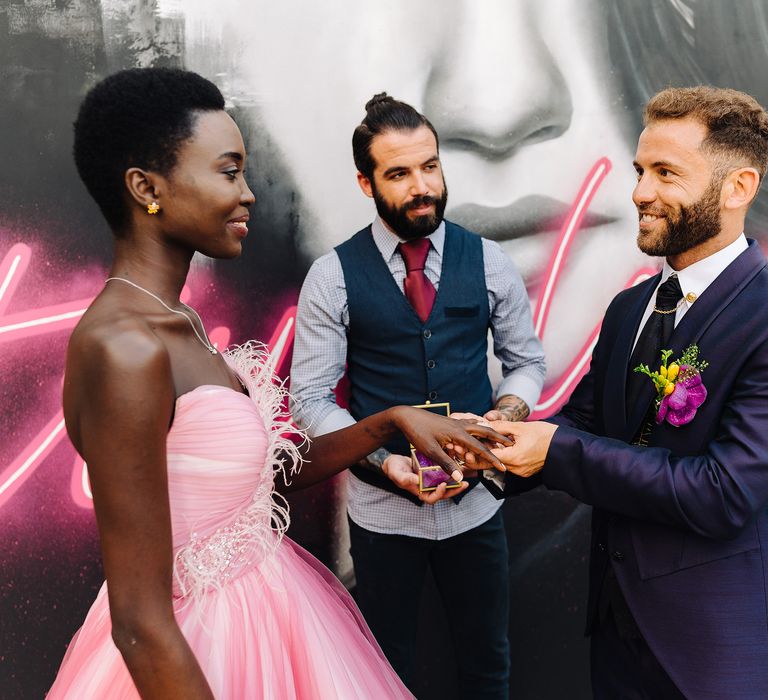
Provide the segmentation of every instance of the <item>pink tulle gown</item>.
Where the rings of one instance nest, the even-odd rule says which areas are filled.
[[[179,397],[168,441],[168,474],[173,534],[175,583],[174,602],[176,618],[218,700],[369,699],[412,698],[386,660],[351,597],[330,572],[304,550],[284,536],[288,513],[273,489],[274,473],[291,466],[278,462],[278,452],[293,447],[281,434],[280,396],[257,348],[249,344],[230,353],[228,359],[248,388],[250,397],[226,387],[205,385]],[[134,700],[139,697],[125,665],[111,638],[111,624],[105,583],[69,647],[47,700]]]

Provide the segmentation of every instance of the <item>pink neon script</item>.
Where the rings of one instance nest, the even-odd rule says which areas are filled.
[[[586,176],[575,201],[563,225],[547,265],[541,294],[537,302],[533,317],[535,331],[540,338],[544,337],[551,304],[573,242],[580,229],[582,220],[599,188],[612,168],[609,158],[603,157],[597,161]],[[531,415],[531,419],[540,419],[556,413],[565,403],[576,385],[588,370],[589,362],[599,336],[600,323],[593,330],[586,342],[576,354],[575,358],[558,379],[545,389]],[[656,272],[650,268],[643,268],[634,274],[624,288],[634,285]]]

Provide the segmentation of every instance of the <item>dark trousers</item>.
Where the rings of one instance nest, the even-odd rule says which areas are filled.
[[[684,696],[671,680],[643,638],[639,634],[632,637],[619,634],[613,613],[609,611],[606,617],[596,625],[591,637],[591,677],[594,700],[685,700]]]
[[[487,522],[469,531],[442,541],[371,532],[350,521],[351,549],[357,584],[356,599],[370,627],[390,662],[405,684],[412,688],[419,602],[427,570],[430,567],[444,605],[457,656],[460,696],[469,700],[509,700],[509,590],[508,551],[502,516],[500,510]]]

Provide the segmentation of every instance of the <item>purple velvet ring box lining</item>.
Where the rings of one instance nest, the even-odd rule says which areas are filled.
[[[448,488],[458,488],[461,484],[456,482],[450,475],[446,474],[442,467],[433,464],[425,455],[412,448],[412,458],[419,476],[419,492],[434,491],[440,483],[446,483]]]

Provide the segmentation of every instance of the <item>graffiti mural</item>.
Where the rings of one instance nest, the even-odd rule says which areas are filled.
[[[76,175],[71,156],[72,124],[81,96],[101,77],[127,66],[174,65],[198,71],[220,86],[250,150],[248,180],[256,196],[248,245],[237,262],[195,260],[184,298],[197,306],[219,347],[257,337],[268,344],[282,377],[288,375],[297,293],[310,262],[371,221],[371,202],[357,191],[350,137],[370,96],[384,90],[422,110],[437,127],[449,193],[447,217],[499,242],[523,274],[548,359],[548,378],[535,415],[548,416],[560,407],[586,369],[604,310],[615,293],[654,272],[654,263],[635,249],[636,214],[630,198],[635,177],[632,160],[642,105],[650,94],[670,84],[712,83],[744,90],[768,104],[768,87],[762,75],[768,52],[768,12],[762,0],[513,0],[333,1],[324,3],[229,0],[0,0],[0,344],[0,698],[42,698],[102,579],[86,469],[67,440],[60,406],[67,337],[88,303],[101,288],[110,259],[111,236]],[[561,494],[536,490],[504,505],[511,550],[513,667],[516,698],[589,697],[587,648],[582,636],[589,510]],[[343,479],[292,496],[292,536],[329,564],[346,583],[353,584],[344,530]],[[452,697],[451,680],[425,655],[423,697]],[[768,228],[768,195],[765,191],[752,209],[747,234],[762,240]]]

